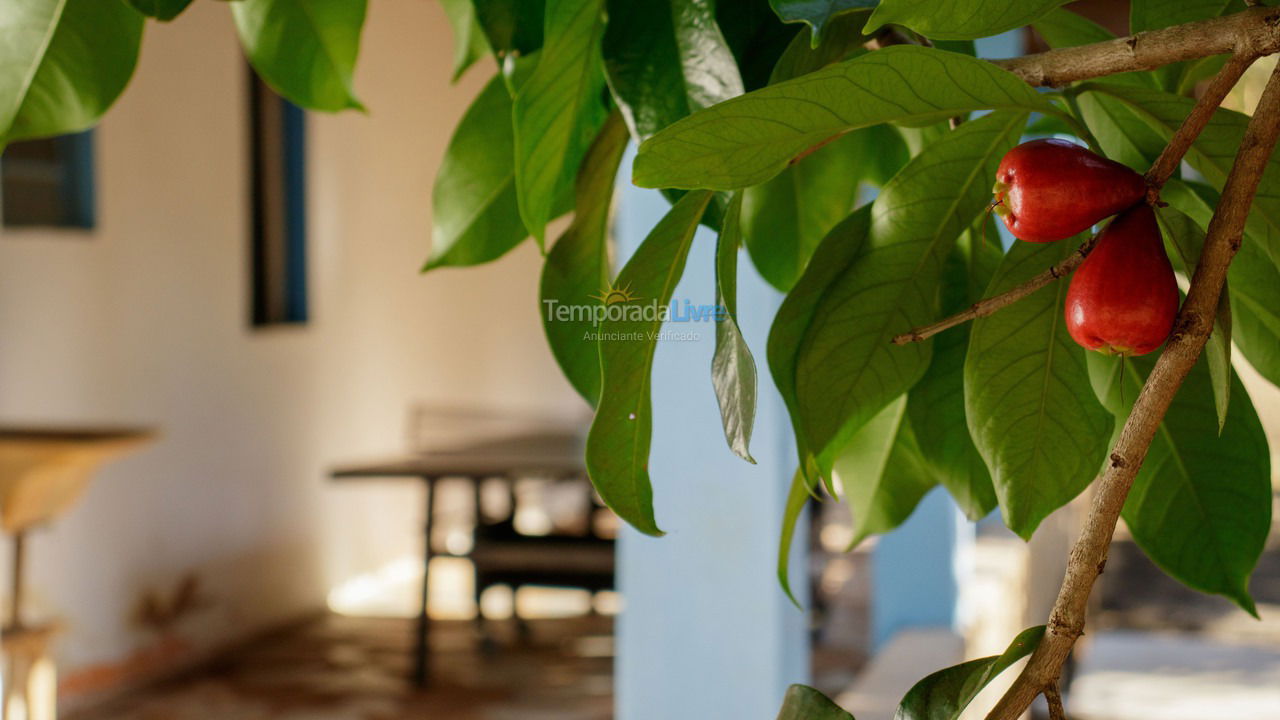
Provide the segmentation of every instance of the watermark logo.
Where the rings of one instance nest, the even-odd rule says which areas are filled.
[[[605,290],[598,294],[591,296],[594,299],[599,300],[602,305],[609,305],[633,302],[642,299],[633,294],[629,285],[621,288],[610,285]]]
[[[717,304],[698,304],[688,299],[673,298],[669,303],[663,304],[654,299],[643,299],[628,286],[619,286],[610,284],[597,294],[590,296],[596,302],[583,304],[565,303],[553,298],[543,300],[546,321],[589,324],[594,327],[583,336],[587,340],[656,340],[696,341],[700,339],[700,333],[689,331],[620,331],[600,332],[601,325],[606,322],[689,323],[721,322],[728,317],[727,307]]]

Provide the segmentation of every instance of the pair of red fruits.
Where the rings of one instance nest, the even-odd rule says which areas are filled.
[[[993,208],[1016,238],[1032,242],[1049,242],[1064,239],[1086,230],[1107,217],[1120,213],[1102,232],[1089,255],[1073,275],[1065,302],[1066,327],[1074,340],[1088,349],[1123,356],[1147,354],[1165,342],[1171,332],[1180,302],[1177,281],[1163,245],[1155,213],[1146,200],[1147,186],[1143,177],[1131,169],[1063,139],[1039,139],[1022,144],[1007,153],[998,167]]]

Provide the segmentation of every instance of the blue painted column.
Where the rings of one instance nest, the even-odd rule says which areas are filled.
[[[975,538],[974,526],[969,523],[945,489],[937,487],[926,496],[908,520],[895,531],[880,537],[872,553],[871,616],[873,650],[878,651],[898,631],[911,628],[945,628],[958,630],[961,617],[960,602],[960,584],[967,571],[963,563]]]
[[[709,375],[715,335],[713,323],[668,323],[664,329],[697,335],[696,339],[659,342],[653,376],[654,434],[650,466],[658,525],[669,534],[651,539],[626,527],[619,540],[619,583],[626,604],[617,624],[616,704],[618,720],[705,720],[709,718],[769,719],[775,717],[787,684],[806,681],[809,669],[806,615],[789,603],[775,577],[777,542],[794,460],[785,408],[769,377],[764,355],[768,327],[782,297],[759,277],[744,254],[740,261],[739,308],[745,336],[755,356],[760,376],[760,399],[751,452],[760,464],[753,466],[733,455],[726,444]],[[628,161],[618,183],[623,189],[616,229],[621,261],[630,255],[670,206],[658,193],[630,187]],[[675,298],[696,304],[714,304],[714,234],[704,229],[698,233]],[[806,528],[800,527],[792,562],[793,584],[802,599],[808,593],[804,581]]]

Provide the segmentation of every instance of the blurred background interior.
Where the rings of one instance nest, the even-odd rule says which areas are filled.
[[[905,688],[930,670],[1001,650],[1018,630],[1045,620],[1085,498],[1049,519],[1028,545],[991,519],[972,525],[936,490],[900,531],[847,553],[848,509],[830,503],[816,508],[795,557],[793,581],[810,614],[795,611],[774,580],[774,555],[791,462],[784,416],[775,397],[764,398],[754,448],[761,465],[745,466],[724,447],[709,381],[688,368],[709,367],[711,338],[659,349],[653,470],[659,522],[671,535],[656,541],[620,528],[582,480],[580,437],[590,416],[546,351],[536,303],[540,255],[530,243],[485,268],[417,274],[428,249],[430,186],[451,131],[488,72],[480,68],[450,86],[451,38],[443,10],[428,0],[371,3],[356,84],[370,114],[305,115],[251,79],[225,7],[201,1],[164,32],[148,33],[134,83],[99,128],[86,134],[10,145],[0,163],[0,527],[3,532],[5,720],[259,720],[771,718],[787,683],[809,679],[864,720],[888,719]],[[1187,591],[1153,567],[1120,530],[1068,688],[1073,717],[1092,720],[1273,720],[1280,715],[1280,554],[1274,537],[1253,582],[1261,623],[1224,600]],[[620,248],[634,247],[665,201],[630,187],[623,191],[615,229]],[[1275,449],[1280,447],[1280,392],[1244,372]],[[1123,34],[1127,3],[1100,1],[1073,6]],[[985,44],[983,54],[1002,57],[1039,48],[1035,37],[1012,33]],[[755,277],[743,279],[742,304],[769,309],[778,300]],[[710,278],[688,278],[676,296],[710,297]],[[1248,79],[1232,101],[1247,110],[1262,82]],[[747,339],[761,343],[771,312],[759,312]]]

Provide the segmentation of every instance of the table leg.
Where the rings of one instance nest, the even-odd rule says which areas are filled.
[[[433,556],[431,541],[435,506],[435,483],[429,478],[426,483],[426,512],[424,526],[424,534],[423,575],[421,589],[421,600],[415,644],[415,662],[413,680],[418,687],[426,687],[429,674],[429,625],[430,621],[428,611],[429,585],[429,574],[430,562]]]

